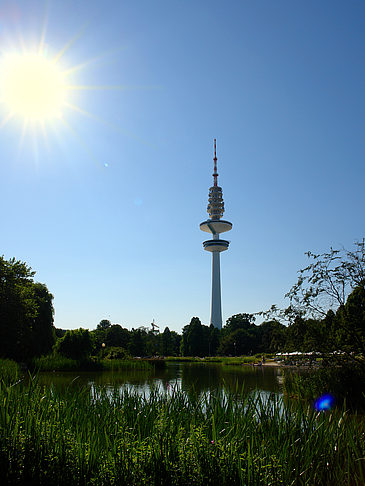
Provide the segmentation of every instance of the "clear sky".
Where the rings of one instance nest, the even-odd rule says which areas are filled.
[[[364,236],[365,3],[361,1],[289,0],[105,0],[11,1],[0,2],[0,42],[2,59],[10,52],[36,51],[41,43],[43,56],[50,60],[59,53],[56,64],[65,72],[71,89],[68,93],[68,105],[62,108],[62,117],[24,125],[24,116],[10,116],[6,103],[0,104],[1,116],[0,145],[0,254],[26,261],[36,272],[36,280],[45,283],[54,296],[56,328],[94,328],[103,317],[126,327],[148,326],[153,318],[158,325],[179,331],[196,315],[207,325],[210,315],[211,255],[201,247],[207,235],[199,230],[199,223],[206,219],[208,190],[212,183],[213,138],[217,139],[218,170],[226,207],[224,218],[233,223],[230,249],[221,255],[223,319],[240,312],[258,312],[274,304],[287,305],[283,297],[297,278],[297,270],[306,264],[305,250],[324,251],[331,247],[348,246]]]

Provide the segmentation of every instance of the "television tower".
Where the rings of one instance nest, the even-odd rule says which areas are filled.
[[[210,218],[200,224],[200,229],[213,235],[213,239],[202,242],[204,249],[212,253],[212,285],[211,308],[211,317],[210,324],[221,330],[222,326],[221,293],[220,272],[220,253],[228,249],[229,245],[229,241],[219,239],[219,234],[228,231],[232,229],[232,223],[221,219],[224,212],[224,205],[222,192],[222,188],[218,186],[218,181],[216,147],[216,139],[214,139],[214,159],[213,185],[209,190],[209,194],[207,211]]]

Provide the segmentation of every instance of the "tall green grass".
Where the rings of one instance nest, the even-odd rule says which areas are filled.
[[[20,372],[19,365],[15,362],[11,360],[5,359],[0,359],[0,381],[7,383],[5,384],[14,383],[17,381]]]
[[[163,486],[184,485],[255,485],[259,486],[292,485],[320,485],[363,486],[365,482],[365,424],[356,416],[349,416],[345,410],[317,413],[301,405],[286,406],[280,398],[270,395],[263,398],[259,396],[234,397],[221,391],[215,394],[189,395],[176,389],[166,395],[153,388],[148,396],[117,390],[112,395],[103,388],[63,389],[41,388],[34,379],[28,385],[0,386],[0,472],[3,484],[49,485],[159,485]]]
[[[337,403],[346,402],[348,407],[365,410],[365,365],[354,362],[350,363],[338,363],[334,362],[330,365],[322,366],[317,369],[301,370],[300,374],[294,370],[284,370],[284,393],[288,396],[294,396],[301,399],[308,400],[312,400],[325,393],[329,393],[335,397]]]
[[[89,358],[82,360],[75,360],[56,354],[52,354],[50,355],[34,358],[32,364],[32,369],[39,371],[119,371],[135,369],[146,370],[155,368],[152,362],[139,359],[102,359],[100,360]]]

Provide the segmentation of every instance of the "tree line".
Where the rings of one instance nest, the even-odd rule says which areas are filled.
[[[54,352],[73,359],[80,359],[95,356],[111,359],[121,359],[131,356],[235,356],[288,351],[340,351],[348,354],[365,356],[365,260],[364,241],[355,244],[354,250],[333,250],[319,255],[308,252],[309,265],[299,272],[298,281],[287,294],[290,304],[286,309],[279,309],[273,305],[269,311],[259,313],[264,320],[260,325],[255,324],[258,315],[242,313],[231,316],[221,330],[202,324],[198,317],[193,317],[180,334],[166,327],[162,333],[143,326],[131,330],[105,319],[100,322],[94,330],[80,329],[66,331],[54,328],[52,295],[44,284],[34,282],[34,271],[25,263],[14,259],[6,260],[0,256],[0,357],[24,361]]]

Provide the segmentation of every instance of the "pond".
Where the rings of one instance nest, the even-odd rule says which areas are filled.
[[[230,366],[218,364],[178,363],[168,363],[166,368],[149,371],[141,370],[130,370],[114,372],[40,372],[38,378],[40,384],[59,387],[70,386],[87,386],[94,388],[102,386],[111,391],[116,388],[134,390],[140,393],[148,394],[151,387],[156,387],[160,390],[169,392],[176,389],[188,392],[194,391],[199,394],[212,392],[222,387],[233,392],[237,390],[242,390],[249,392],[256,390],[263,393],[282,393],[282,384],[283,376],[280,368],[267,366],[263,367],[245,366]]]

